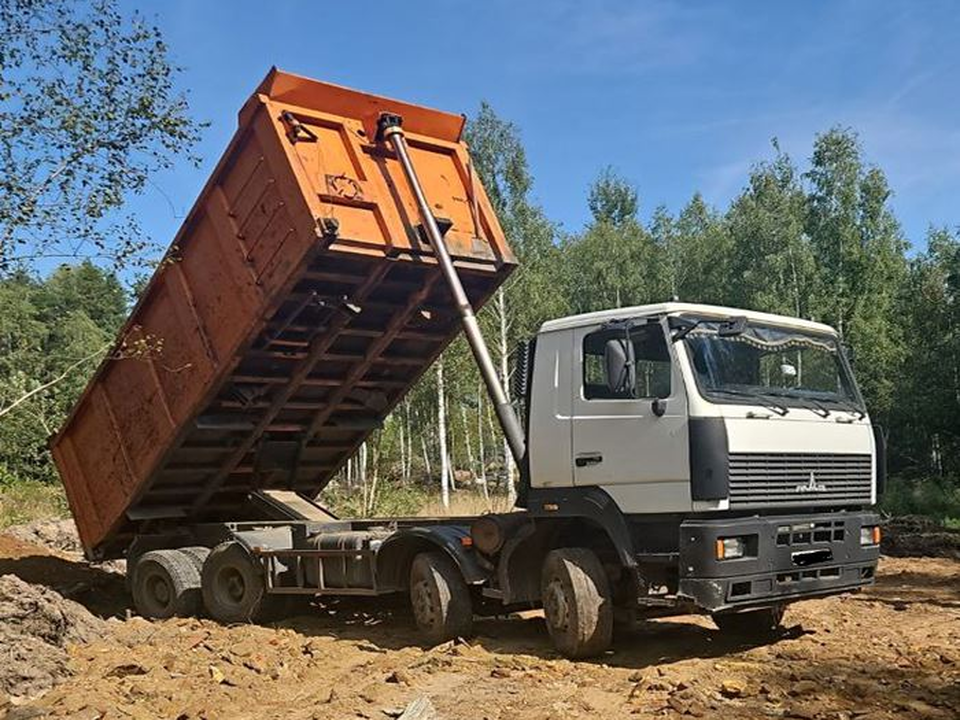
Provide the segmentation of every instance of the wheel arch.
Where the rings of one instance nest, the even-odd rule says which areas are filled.
[[[469,528],[461,526],[424,526],[399,529],[383,542],[377,552],[377,583],[381,588],[402,591],[408,586],[410,568],[417,553],[441,550],[451,558],[460,570],[467,585],[478,585],[488,580],[489,574],[484,572],[477,560],[472,549],[464,544],[463,538],[469,538]]]
[[[608,569],[620,571],[626,584],[625,593],[635,592],[639,584],[638,570],[631,534],[625,518],[611,497],[599,487],[555,489],[532,489],[528,504],[533,520],[505,544],[498,565],[498,579],[505,604],[536,603],[540,598],[540,573],[547,554],[552,550],[565,547],[583,547],[593,550]]]

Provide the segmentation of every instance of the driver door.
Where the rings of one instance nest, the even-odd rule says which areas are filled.
[[[575,486],[595,485],[602,487],[613,497],[624,512],[664,512],[689,510],[690,502],[686,395],[673,348],[660,321],[653,320],[628,326],[617,324],[580,328],[573,335],[573,354],[576,359],[573,378],[572,448]],[[610,350],[608,345],[611,341],[632,344],[633,369],[626,384],[627,373],[610,368]],[[612,372],[618,373],[616,378],[607,377]]]

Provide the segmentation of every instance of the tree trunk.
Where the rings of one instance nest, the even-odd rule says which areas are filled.
[[[449,474],[450,476],[449,461],[447,450],[447,436],[444,387],[443,364],[442,360],[437,362],[438,419],[438,431],[440,459],[441,500],[445,509],[449,509],[450,501]]]
[[[364,516],[366,515],[368,498],[367,497],[368,490],[367,485],[367,445],[364,441],[359,448],[358,459],[358,470],[359,482],[361,487]]]
[[[374,444],[373,452],[372,473],[369,496],[369,503],[365,515],[373,516],[376,505],[376,497],[379,475],[379,465],[381,458],[381,444],[383,433],[378,431]]]
[[[414,427],[411,421],[411,413],[409,400],[405,400],[405,423],[407,430],[407,457],[408,463],[407,472],[407,476],[412,476],[413,468],[413,441]]]
[[[489,491],[487,482],[483,426],[483,401],[482,388],[478,383],[477,396],[478,403],[477,408],[478,453],[479,457],[479,469],[478,480],[481,484],[482,490],[485,499],[489,504]]]
[[[428,482],[432,477],[429,455],[423,423],[419,411],[416,411],[414,416],[415,418],[415,425],[418,429],[418,433],[420,440],[422,454],[425,474]]]
[[[500,288],[497,294],[497,304],[499,316],[500,344],[500,364],[501,382],[508,401],[510,397],[509,388],[509,359],[507,310],[504,290]],[[508,499],[511,507],[516,499],[516,492],[514,480],[515,466],[508,442],[504,436],[503,443],[505,481]]]
[[[476,470],[475,459],[470,434],[470,430],[465,406],[462,403],[460,407],[461,413],[461,419],[463,428],[464,440],[467,456],[467,461],[468,467],[475,478],[477,477]]]
[[[396,417],[399,427],[399,439],[400,461],[400,473],[401,483],[405,483],[407,479],[407,472],[406,468],[407,464],[406,453],[405,427],[404,416],[401,408],[401,412],[397,413]]]
[[[456,467],[455,461],[456,457],[457,440],[456,433],[456,419],[449,411],[449,407],[447,407],[447,393],[445,393],[444,398],[445,416],[448,420],[449,426],[447,436],[448,454],[447,452],[448,472],[449,486],[450,490],[455,492],[457,489],[454,472]]]

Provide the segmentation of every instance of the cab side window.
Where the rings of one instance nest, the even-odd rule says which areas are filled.
[[[629,328],[600,329],[584,337],[582,349],[583,391],[585,399],[614,399],[665,398],[671,394],[671,361],[669,351],[662,328],[657,322]],[[632,373],[615,378],[609,377],[608,346],[611,342],[625,345],[628,338],[632,349]]]

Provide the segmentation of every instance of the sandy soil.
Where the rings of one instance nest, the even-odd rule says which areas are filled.
[[[687,617],[651,622],[638,632],[618,637],[615,650],[595,662],[571,662],[556,656],[538,615],[478,621],[478,635],[468,643],[421,648],[405,611],[390,612],[365,603],[307,608],[307,614],[267,626],[222,626],[207,620],[188,619],[154,622],[128,616],[121,575],[88,565],[72,554],[0,535],[0,575],[11,574],[72,599],[108,620],[104,635],[89,642],[69,645],[59,684],[35,698],[12,698],[8,717],[139,718],[259,718],[395,718],[409,702],[424,696],[433,702],[438,718],[463,720],[657,717],[858,719],[903,718],[953,719],[960,717],[960,560],[929,558],[884,558],[876,587],[859,594],[791,605],[782,637],[767,645],[743,644],[721,635],[706,618]],[[0,646],[0,664],[14,657]]]

